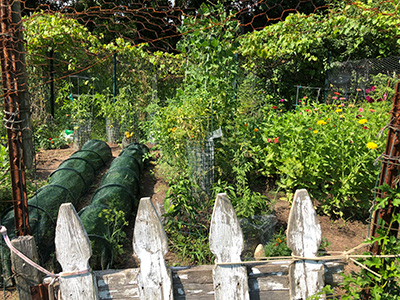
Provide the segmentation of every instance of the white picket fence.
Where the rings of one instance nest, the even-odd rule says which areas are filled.
[[[306,190],[298,190],[295,195],[288,222],[287,241],[295,256],[305,259],[294,261],[290,260],[277,262],[256,262],[248,263],[242,262],[240,257],[244,247],[243,235],[233,207],[226,194],[218,194],[212,216],[209,239],[211,252],[216,256],[214,265],[190,267],[167,267],[164,258],[168,250],[168,241],[159,216],[150,198],[141,198],[134,227],[133,244],[134,253],[140,259],[140,268],[136,269],[97,271],[90,271],[89,260],[91,253],[90,241],[72,204],[64,204],[60,207],[56,229],[56,256],[62,267],[59,279],[59,288],[62,299],[90,300],[95,299],[142,299],[151,300],[194,299],[198,300],[213,299],[221,300],[234,299],[240,300],[259,299],[305,299],[320,291],[327,280],[331,285],[335,280],[335,275],[342,270],[343,264],[314,260],[321,241],[321,229],[311,200]]]

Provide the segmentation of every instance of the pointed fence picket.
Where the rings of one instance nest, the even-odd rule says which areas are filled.
[[[62,299],[77,300],[94,300],[98,299],[97,287],[94,276],[90,270],[89,264],[89,260],[92,254],[89,239],[76,211],[71,203],[61,204],[59,211],[56,228],[55,244],[56,250],[56,256],[63,270],[59,275],[59,283]]]
[[[333,262],[318,262],[312,259],[316,255],[321,239],[321,232],[317,217],[310,198],[306,190],[300,190],[296,192],[289,219],[288,234],[288,244],[298,261],[260,262],[243,263],[240,257],[244,245],[242,231],[231,203],[226,194],[219,194],[215,202],[210,229],[210,248],[216,257],[215,265],[208,265],[192,267],[167,267],[163,258],[168,250],[167,238],[159,216],[150,198],[141,198],[137,214],[133,239],[133,249],[140,261],[140,268],[120,270],[95,271],[93,275],[89,270],[88,261],[91,255],[90,242],[76,212],[71,204],[63,204],[60,208],[56,231],[56,245],[57,257],[63,269],[60,279],[60,288],[63,299],[97,299],[106,300],[110,299],[183,300],[209,300],[214,299],[219,300],[234,299],[238,300],[281,299],[305,299],[321,290],[325,282],[333,286],[338,283],[337,274],[343,271],[343,263]]]

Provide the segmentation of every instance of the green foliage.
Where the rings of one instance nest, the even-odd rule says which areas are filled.
[[[80,24],[74,19],[65,17],[61,14],[35,13],[24,19],[24,26],[25,28],[24,37],[27,42],[27,60],[31,62],[34,66],[47,65],[47,59],[51,50],[57,53],[59,60],[67,64],[62,67],[66,70],[74,70],[90,59],[93,59],[90,54],[99,52],[102,47],[98,38],[90,33],[88,29]]]
[[[213,256],[209,249],[208,234],[211,217],[212,202],[207,202],[196,199],[193,196],[191,187],[193,186],[189,179],[182,176],[175,183],[171,185],[167,193],[164,204],[166,213],[165,214],[166,222],[164,225],[170,243],[170,247],[177,255],[181,260],[192,264],[205,264],[210,262]]]
[[[376,103],[363,103],[359,105],[341,103],[329,105],[311,105],[304,102],[296,110],[282,114],[270,108],[263,123],[260,127],[259,134],[263,142],[251,144],[251,155],[260,171],[264,176],[276,178],[276,184],[285,191],[290,201],[295,190],[299,188],[306,188],[310,194],[320,202],[320,209],[326,214],[333,216],[365,214],[370,205],[369,200],[373,197],[371,192],[379,169],[373,166],[375,160],[383,149],[384,141],[375,137],[390,118],[387,113],[390,108],[390,103],[384,101]],[[367,143],[374,142],[378,149],[368,149]]]
[[[106,239],[113,248],[114,257],[123,254],[123,243],[126,239],[126,234],[123,229],[128,225],[128,221],[126,221],[125,217],[125,213],[122,211],[118,211],[114,209],[104,209],[99,213],[99,217],[106,221],[105,222],[109,229],[109,234],[105,236]]]
[[[265,78],[266,82],[270,89],[287,98],[294,85],[315,86],[325,86],[325,73],[330,61],[344,61],[350,59],[385,57],[400,55],[400,45],[398,40],[394,37],[398,35],[400,20],[396,12],[399,5],[397,0],[392,3],[376,1],[349,3],[337,1],[335,5],[331,5],[329,15],[323,11],[308,15],[297,13],[292,13],[283,21],[266,27],[262,30],[247,34],[241,41],[238,51],[245,59],[247,69],[252,70],[256,69],[258,74]]]
[[[361,259],[357,259],[358,262],[375,271],[379,276],[376,275],[363,268],[357,274],[353,271],[350,275],[344,276],[343,289],[347,291],[346,295],[342,296],[342,299],[362,299],[362,295],[359,291],[369,288],[372,299],[382,299],[389,300],[400,299],[400,287],[398,279],[400,275],[400,266],[396,258],[383,258],[371,256],[370,258]],[[374,211],[387,208],[390,199],[392,204],[393,214],[390,223],[380,227],[376,232],[376,236],[366,241],[369,244],[377,242],[381,250],[380,254],[385,255],[398,255],[400,244],[396,236],[391,233],[394,225],[400,221],[400,215],[399,211],[400,203],[400,193],[396,190],[391,189],[387,184],[378,188],[388,196],[382,199],[377,198],[376,203],[374,207]],[[384,225],[383,219],[381,221],[380,225]]]
[[[5,138],[6,137],[2,136],[0,146],[0,215],[3,211],[3,210],[11,206],[12,192],[10,177],[9,172],[10,167],[9,164],[9,158],[8,149],[5,145]]]
[[[35,147],[39,149],[45,149],[43,150],[54,149],[58,149],[67,148],[70,142],[66,138],[65,131],[53,122],[49,122],[42,124],[37,124],[35,127]]]
[[[288,247],[286,241],[286,236],[285,232],[281,231],[275,234],[274,234],[270,241],[265,245],[264,244],[265,257],[282,256],[289,256],[291,255],[291,251]]]

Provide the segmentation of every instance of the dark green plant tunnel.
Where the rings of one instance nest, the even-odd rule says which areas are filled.
[[[31,233],[35,238],[41,262],[46,262],[54,251],[55,226],[59,208],[61,204],[70,202],[76,207],[79,203],[81,197],[85,194],[92,184],[98,170],[109,162],[112,157],[112,153],[110,148],[105,142],[97,140],[90,140],[84,144],[80,151],[75,152],[67,159],[61,163],[57,169],[49,177],[49,183],[38,190],[34,196],[28,200],[29,216],[29,224],[31,229]],[[1,217],[0,223],[7,228],[10,239],[15,237],[14,211],[10,210],[3,213]],[[3,274],[10,272],[10,263],[9,252],[2,240],[2,248]]]
[[[97,269],[101,268],[105,269],[111,266],[113,259],[113,248],[115,241],[113,237],[117,231],[121,230],[120,224],[116,224],[115,218],[121,213],[124,219],[130,219],[133,212],[136,213],[139,200],[140,176],[144,166],[144,157],[149,151],[147,147],[141,144],[134,143],[129,145],[122,151],[118,157],[114,159],[108,171],[104,176],[99,187],[94,193],[91,200],[91,204],[81,210],[79,214],[83,224],[91,240],[93,253],[90,264],[92,268]]]

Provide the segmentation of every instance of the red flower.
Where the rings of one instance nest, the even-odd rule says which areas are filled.
[[[363,126],[363,129],[370,129],[366,126]]]
[[[246,123],[243,125],[246,127],[248,127],[248,124]]]
[[[272,107],[275,111],[278,107],[274,105],[273,107],[272,105]]]
[[[277,138],[274,138],[274,142],[275,144],[279,143],[279,137],[275,137]]]
[[[52,139],[53,138],[49,138],[50,142]]]
[[[334,92],[335,95],[340,95],[340,93],[338,92]]]
[[[258,132],[258,128],[254,128],[254,131],[257,132]]]

